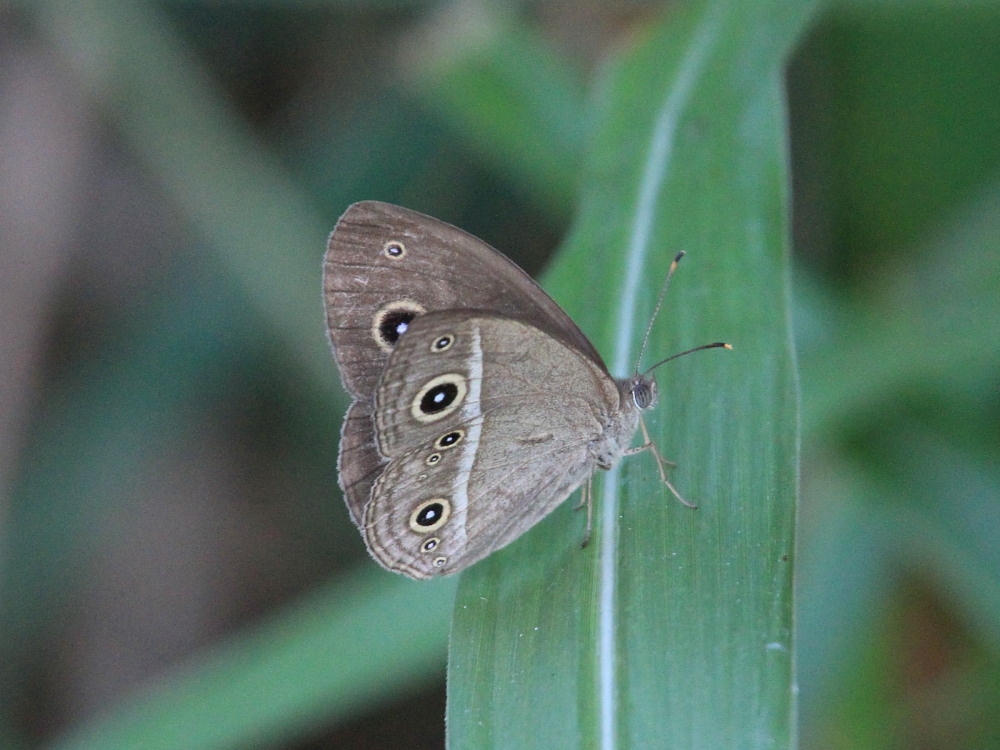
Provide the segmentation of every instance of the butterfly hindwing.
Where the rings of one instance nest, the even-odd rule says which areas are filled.
[[[507,544],[559,505],[594,469],[590,448],[602,429],[602,415],[619,408],[619,392],[612,379],[589,359],[544,332],[518,320],[453,311],[428,314],[414,321],[389,358],[376,392],[374,421],[379,452],[388,460],[374,487],[361,524],[371,553],[385,566],[418,578],[455,572]]]

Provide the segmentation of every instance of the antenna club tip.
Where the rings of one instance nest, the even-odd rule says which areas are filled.
[[[678,252],[674,259],[673,263],[675,264],[679,263],[681,259],[685,256],[686,252],[685,251],[682,251]]]
[[[725,343],[721,343],[721,347],[726,349],[729,350],[733,350],[733,346],[731,344]]]

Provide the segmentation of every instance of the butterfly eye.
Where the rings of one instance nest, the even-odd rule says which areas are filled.
[[[454,446],[461,442],[465,435],[464,430],[454,430],[443,435],[435,441],[435,447],[439,449],[446,449]]]
[[[442,352],[450,349],[454,341],[454,336],[450,334],[446,334],[436,339],[431,346],[431,352]]]
[[[451,508],[450,502],[444,498],[436,498],[422,502],[416,506],[410,515],[409,524],[411,530],[421,534],[433,531],[444,525],[450,516]]]
[[[404,257],[406,253],[406,249],[402,242],[395,241],[390,241],[384,246],[383,253],[390,258],[397,259]]]
[[[656,401],[656,396],[655,383],[643,380],[639,380],[632,389],[632,397],[635,404],[639,409],[644,410],[650,407]]]

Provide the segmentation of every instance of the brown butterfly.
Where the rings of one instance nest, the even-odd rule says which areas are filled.
[[[348,508],[374,559],[390,570],[421,579],[458,572],[516,539],[558,506],[598,468],[609,469],[622,455],[652,449],[664,481],[663,462],[647,437],[643,446],[629,448],[643,411],[656,404],[656,383],[649,373],[613,379],[598,352],[569,317],[526,273],[483,241],[444,222],[398,206],[368,200],[348,207],[330,237],[324,268],[324,290],[328,333],[344,385],[354,398],[343,425],[338,472]]]

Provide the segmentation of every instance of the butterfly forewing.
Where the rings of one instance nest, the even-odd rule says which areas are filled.
[[[357,399],[370,400],[399,330],[418,314],[443,310],[473,308],[526,320],[585,355],[605,369],[600,356],[571,319],[526,273],[482,240],[444,222],[401,207],[374,201],[355,203],[341,217],[329,239],[324,265],[324,290],[327,330],[345,387]]]

